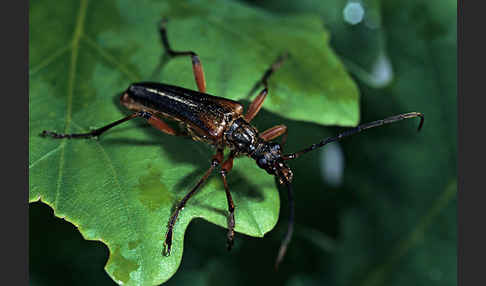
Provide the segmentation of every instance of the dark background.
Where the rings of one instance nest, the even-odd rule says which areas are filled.
[[[456,93],[457,87],[456,2],[449,1],[362,1],[366,18],[354,25],[344,20],[343,13],[348,1],[307,1],[248,1],[248,5],[259,6],[275,13],[318,13],[322,18],[322,23],[331,32],[331,44],[358,84],[361,94],[361,122],[381,119],[394,114],[413,111],[423,112],[427,118],[422,132],[416,133],[417,122],[412,120],[372,130],[343,141],[339,145],[317,151],[291,163],[295,176],[296,232],[287,256],[278,273],[273,272],[273,264],[287,221],[287,200],[282,195],[282,211],[278,226],[262,240],[237,234],[235,250],[227,254],[224,244],[225,230],[201,220],[193,222],[186,233],[186,247],[181,266],[175,276],[168,281],[167,285],[246,285],[250,284],[291,285],[455,285],[457,280],[456,263],[457,222],[456,214],[457,152],[457,116]],[[108,250],[102,243],[82,240],[81,236],[71,224],[52,216],[52,210],[46,205],[32,203],[29,209],[29,261],[31,285],[110,285],[114,283],[102,269],[108,258]],[[283,123],[289,127],[288,150],[295,150],[320,140],[322,129],[330,135],[339,132],[338,128],[286,120],[264,110],[254,121],[269,126]],[[339,155],[340,149],[344,167],[334,164],[334,170],[342,179],[331,180],[326,177],[323,166],[332,155]],[[381,58],[390,64],[394,76],[387,81],[371,73],[373,65]]]

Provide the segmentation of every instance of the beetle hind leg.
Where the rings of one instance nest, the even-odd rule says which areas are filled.
[[[58,139],[68,138],[66,139],[83,138],[95,138],[99,136],[110,129],[120,124],[130,120],[138,117],[146,119],[149,124],[159,130],[167,134],[172,135],[184,135],[176,131],[161,119],[155,116],[148,112],[143,111],[139,111],[131,114],[121,119],[99,128],[86,133],[58,133],[53,131],[49,131],[45,130],[40,133],[40,136],[45,137],[47,136]]]

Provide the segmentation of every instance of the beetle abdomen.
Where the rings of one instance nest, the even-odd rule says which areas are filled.
[[[213,96],[184,88],[158,83],[144,82],[140,83],[132,84],[126,91],[121,100],[126,107],[133,110],[147,109],[153,112],[169,118],[183,122],[197,132],[202,136],[209,136],[214,140],[220,138],[227,124],[242,113],[243,107],[237,102],[230,100]]]

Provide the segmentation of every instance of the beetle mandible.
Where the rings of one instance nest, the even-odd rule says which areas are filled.
[[[160,21],[159,31],[165,52],[171,57],[184,56],[191,57],[194,75],[198,91],[160,83],[144,82],[131,84],[120,98],[121,104],[134,112],[119,120],[87,133],[64,134],[51,131],[43,131],[40,135],[56,138],[86,138],[97,137],[111,128],[134,118],[143,118],[152,126],[169,135],[186,135],[197,141],[208,143],[216,148],[216,153],[212,158],[209,168],[191,191],[184,196],[169,219],[164,245],[165,254],[170,256],[173,230],[179,214],[189,200],[200,188],[217,166],[220,166],[220,173],[226,195],[229,214],[228,218],[227,247],[229,251],[233,245],[235,222],[234,216],[235,206],[227,182],[227,175],[232,169],[234,159],[240,156],[247,156],[255,160],[258,166],[277,178],[279,183],[286,186],[289,205],[289,219],[287,231],[281,244],[275,264],[277,269],[284,256],[293,234],[294,212],[293,190],[291,185],[293,174],[286,161],[297,158],[306,153],[367,129],[410,118],[420,117],[419,131],[424,123],[424,114],[417,112],[410,112],[363,124],[345,131],[336,136],[327,138],[295,153],[283,154],[282,146],[286,138],[288,128],[284,125],[278,125],[261,132],[250,124],[261,108],[268,93],[268,79],[281,65],[288,56],[287,54],[280,56],[263,75],[260,82],[264,87],[250,104],[245,114],[241,104],[232,100],[207,94],[203,68],[198,55],[192,51],[174,51],[169,44],[166,27],[167,19]],[[164,122],[163,118],[179,122],[182,128],[178,131]],[[230,155],[224,160],[223,152],[226,147],[230,149]],[[283,135],[282,145],[271,141]]]

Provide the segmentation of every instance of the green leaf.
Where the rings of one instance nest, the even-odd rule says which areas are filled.
[[[392,82],[394,75],[392,67],[389,61],[385,31],[382,21],[381,0],[364,0],[358,1],[336,0],[321,1],[319,0],[302,0],[298,1],[288,0],[268,0],[264,1],[252,0],[247,0],[257,6],[276,13],[289,14],[302,14],[313,13],[318,14],[331,35],[331,45],[352,75],[369,86],[376,88],[382,88],[387,86]],[[363,12],[362,16],[352,19],[356,22],[352,22],[349,16],[345,17],[344,15],[354,13],[346,13],[353,6],[355,13],[358,8]]]
[[[118,105],[118,95],[132,82],[150,79],[195,89],[189,58],[176,58],[159,67],[162,52],[156,23],[163,17],[169,17],[169,38],[174,49],[181,50],[192,49],[200,55],[205,71],[209,93],[233,99],[248,99],[250,90],[272,62],[286,50],[292,56],[270,80],[270,93],[264,108],[293,119],[325,124],[354,125],[358,120],[358,90],[328,45],[328,36],[318,18],[298,16],[292,17],[277,16],[230,1],[195,1],[189,4],[176,1],[80,1],[57,2],[37,1],[30,4],[30,39],[29,166],[30,202],[41,201],[53,207],[55,215],[76,225],[85,239],[102,241],[109,247],[110,257],[105,269],[118,284],[156,284],[164,282],[172,276],[181,262],[185,229],[193,218],[201,218],[226,228],[226,199],[220,179],[215,173],[201,191],[193,197],[181,214],[175,228],[172,253],[169,257],[162,256],[163,241],[172,208],[188,191],[208,167],[213,150],[207,146],[183,138],[167,136],[138,122],[130,122],[105,134],[98,140],[57,140],[37,136],[44,129],[62,132],[84,132],[121,118],[126,113]],[[280,202],[274,179],[247,158],[236,160],[234,171],[229,176],[229,183],[236,207],[236,231],[251,236],[261,237],[273,228],[277,222]],[[224,248],[225,235],[221,234],[221,247]]]

